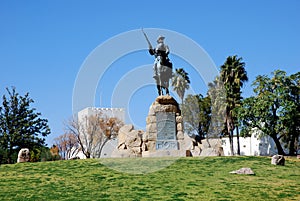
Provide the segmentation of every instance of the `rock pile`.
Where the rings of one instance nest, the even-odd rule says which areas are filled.
[[[201,151],[200,156],[224,156],[224,152],[222,146],[222,144],[220,139],[207,139],[209,140],[204,139],[203,141],[202,139],[202,144],[198,145],[199,146]]]
[[[117,149],[113,151],[112,156],[113,157],[141,157],[142,155],[142,150],[143,144],[142,137],[144,132],[140,130],[134,130],[134,126],[130,124],[128,124],[120,128],[118,135],[118,144]]]

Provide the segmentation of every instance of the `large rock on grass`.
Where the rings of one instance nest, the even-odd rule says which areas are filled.
[[[274,155],[273,157],[272,155],[271,164],[276,165],[280,165],[284,166],[285,164],[285,159],[283,155]]]
[[[30,153],[28,148],[22,148],[19,152],[18,154],[17,163],[28,162],[30,157],[29,153],[30,155]]]
[[[255,175],[255,174],[251,168],[249,168],[245,167],[247,168],[242,168],[238,170],[232,171],[229,173],[234,174],[242,174],[251,175]]]

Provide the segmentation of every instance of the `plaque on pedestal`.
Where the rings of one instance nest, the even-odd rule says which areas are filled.
[[[157,133],[156,150],[177,150],[178,146],[176,138],[176,122],[175,113],[173,112],[157,112],[156,115]]]

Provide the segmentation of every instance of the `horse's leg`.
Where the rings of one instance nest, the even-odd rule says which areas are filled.
[[[162,79],[161,81],[161,86],[160,84],[161,88],[161,95],[164,95],[163,91],[164,87],[164,84]]]
[[[168,93],[168,87],[167,89],[164,85],[163,88],[165,90],[166,96]]]
[[[169,92],[168,88],[164,88],[166,89],[166,94],[169,95]]]
[[[162,82],[160,85],[160,93],[161,91],[160,95],[164,95],[163,91],[164,87]]]
[[[169,84],[169,79],[167,79],[165,84],[166,86],[165,85],[166,93],[168,96],[169,94],[169,88],[168,90]]]
[[[161,83],[160,78],[158,75],[156,78],[155,76],[156,85],[158,92],[159,97],[161,94],[161,85],[160,81]]]
[[[162,87],[165,91],[167,95],[168,93],[167,82],[164,80],[162,82]]]
[[[157,83],[158,95],[160,96],[162,92],[161,91],[161,86],[158,84]]]
[[[162,75],[160,72],[159,80],[160,94],[161,95],[163,95],[163,88],[164,88],[163,84],[164,84],[162,79]]]

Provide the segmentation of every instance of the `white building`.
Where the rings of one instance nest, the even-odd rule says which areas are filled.
[[[259,139],[255,134],[251,134],[253,135],[250,137],[245,137],[247,138],[241,137],[239,138],[240,144],[240,155],[253,156],[270,156],[276,154],[277,154],[277,149],[273,139],[268,136],[263,137]],[[224,153],[225,156],[229,156],[231,155],[229,138],[227,137],[221,139]],[[236,155],[237,152],[237,139],[235,136],[233,139],[234,151]]]
[[[88,107],[78,112],[77,117],[78,115],[78,121],[80,121],[83,119],[92,115],[96,115],[107,116],[108,118],[115,117],[119,119],[120,121],[125,122],[125,109],[123,108],[100,108],[92,107]]]
[[[271,137],[267,135],[262,137],[260,137],[261,132],[256,129],[254,129],[252,134],[251,137],[239,137],[240,145],[240,155],[253,156],[270,156],[274,155],[278,153],[276,145],[274,141]],[[229,156],[231,155],[229,138],[227,137],[221,139],[224,153],[225,156]],[[233,139],[234,150],[234,154],[237,154],[237,139],[235,136]],[[284,149],[285,153],[288,153],[288,150],[283,147],[282,148]]]

